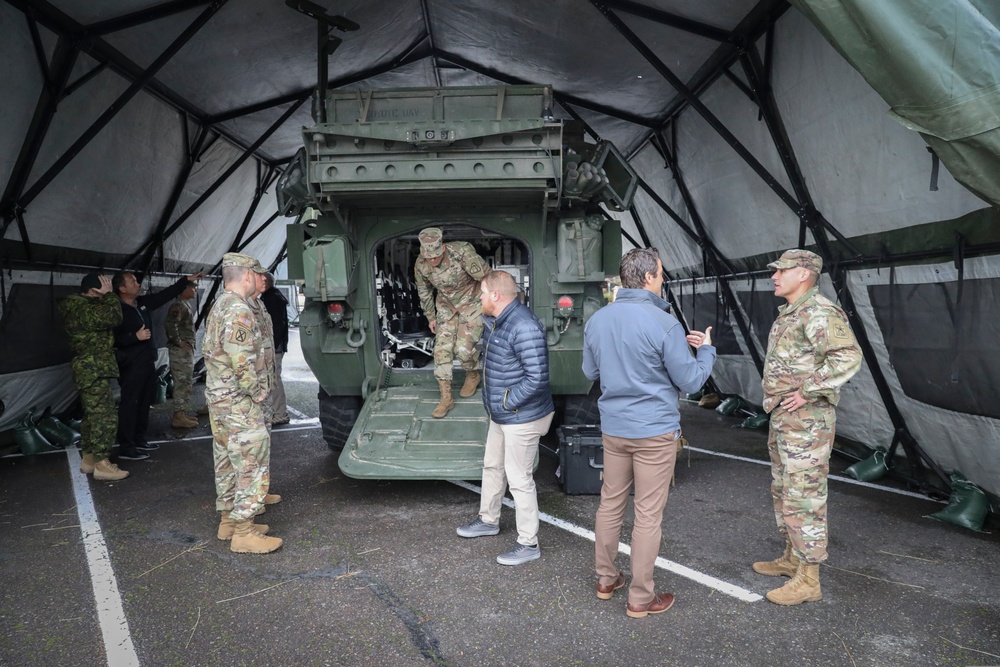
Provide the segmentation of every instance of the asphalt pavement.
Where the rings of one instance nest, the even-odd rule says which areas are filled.
[[[835,666],[1000,665],[1000,542],[992,522],[982,534],[923,518],[944,505],[892,489],[861,486],[833,479],[830,488],[831,557],[821,570],[824,601],[784,609],[758,597],[782,582],[752,573],[750,562],[779,555],[782,547],[771,515],[765,433],[731,428],[740,421],[685,404],[682,419],[693,450],[681,456],[666,513],[657,586],[678,596],[671,611],[642,619],[626,618],[624,589],[608,602],[596,599],[591,531],[599,498],[564,494],[556,477],[555,438],[547,436],[536,476],[544,521],[540,532],[541,560],[506,568],[493,560],[516,540],[513,510],[504,508],[500,535],[469,540],[455,536],[455,527],[477,516],[476,486],[443,482],[364,481],[345,478],[319,434],[315,383],[304,364],[290,355],[284,367],[290,405],[299,413],[291,425],[274,429],[271,489],[284,497],[261,518],[286,544],[273,555],[237,555],[216,539],[211,444],[206,418],[190,431],[172,430],[165,405],[153,410],[153,434],[163,445],[148,461],[121,463],[132,475],[119,483],[82,482],[83,496],[73,491],[74,453],[0,458],[0,666],[31,665],[446,665],[450,666],[521,665]],[[92,499],[97,518],[89,524],[80,497]],[[627,544],[633,516],[627,514],[623,541]]]

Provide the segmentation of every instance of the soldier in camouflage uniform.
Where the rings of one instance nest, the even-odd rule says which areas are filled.
[[[167,311],[165,323],[171,375],[173,380],[173,413],[171,425],[175,428],[192,428],[198,426],[198,421],[186,414],[190,407],[190,400],[192,389],[193,356],[196,342],[194,320],[188,303],[195,295],[195,285],[192,283],[176,298]]]
[[[222,514],[218,532],[219,539],[231,539],[231,551],[239,553],[270,553],[281,547],[282,539],[266,536],[267,526],[253,525],[253,518],[262,508],[269,462],[270,439],[263,407],[268,391],[260,325],[248,301],[256,290],[255,259],[246,255],[228,252],[221,263],[225,290],[213,306],[208,318],[202,345],[206,366],[206,398],[214,440],[213,446],[217,495],[216,507]]]
[[[785,585],[767,593],[767,598],[776,604],[793,605],[822,599],[818,565],[827,558],[827,479],[835,432],[835,407],[839,400],[839,389],[861,368],[862,354],[843,310],[819,293],[816,285],[822,268],[822,259],[811,251],[788,250],[768,267],[774,269],[775,295],[787,299],[770,331],[762,381],[764,410],[770,414],[769,452],[772,464],[772,494],[775,517],[780,532],[787,541],[784,554],[775,560],[753,563],[753,569],[762,575],[792,577]]]
[[[254,294],[248,301],[260,328],[262,338],[261,342],[262,354],[266,375],[267,397],[262,404],[267,430],[270,435],[274,415],[273,392],[276,382],[276,371],[273,326],[271,318],[264,304],[260,299],[260,295],[267,289],[266,278],[268,271],[256,260],[253,268],[255,283]],[[264,476],[263,489],[264,493],[263,504],[268,505],[278,504],[281,500],[281,495],[269,493],[270,481],[270,468],[269,461]],[[258,514],[264,514],[263,506]]]
[[[442,399],[432,413],[435,418],[443,418],[454,405],[451,392],[452,360],[457,357],[466,373],[465,381],[460,391],[461,397],[472,397],[479,384],[479,353],[475,346],[482,339],[483,327],[481,305],[478,297],[480,282],[491,270],[470,243],[462,242],[443,243],[441,228],[426,228],[417,235],[421,244],[420,255],[414,266],[415,281],[422,309],[436,338],[434,350],[434,374],[439,384]]]
[[[119,300],[112,292],[111,279],[94,273],[84,276],[81,282],[81,293],[68,296],[58,304],[74,357],[71,364],[75,386],[79,392],[84,414],[81,427],[82,473],[92,474],[96,480],[113,481],[123,479],[130,474],[107,460],[117,429],[117,411],[110,387],[111,378],[118,378],[118,368],[114,354],[113,328],[122,322],[122,312]]]

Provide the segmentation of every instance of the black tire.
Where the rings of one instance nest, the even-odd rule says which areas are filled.
[[[564,397],[564,404],[561,425],[600,425],[600,415],[598,407],[598,400],[600,396],[600,385],[595,382],[590,392],[585,395],[568,395]]]
[[[360,397],[352,396],[330,396],[321,387],[318,394],[319,404],[319,420],[321,425],[323,437],[331,451],[338,452],[342,451],[347,441],[349,435],[360,413],[362,405]]]

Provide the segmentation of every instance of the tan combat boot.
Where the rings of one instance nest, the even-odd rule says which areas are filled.
[[[433,410],[432,415],[435,418],[443,418],[455,405],[452,395],[452,390],[450,381],[444,380],[439,380],[440,396],[440,401],[436,408]]]
[[[230,511],[222,511],[221,518],[216,537],[220,540],[227,541],[232,539],[235,532],[236,521],[230,518]],[[269,526],[264,524],[259,524],[253,523],[252,529],[264,536],[269,532]]]
[[[84,474],[92,474],[95,469],[95,461],[93,453],[83,453],[80,468],[80,472]]]
[[[182,411],[177,411],[173,413],[171,424],[172,428],[193,428],[198,426],[199,424],[197,420],[190,417]]]
[[[93,476],[95,480],[104,481],[118,481],[128,477],[130,473],[120,469],[117,465],[112,463],[107,459],[94,462]]]
[[[279,494],[271,494],[269,493],[264,496],[263,501],[264,505],[272,505],[277,504],[281,502],[282,498]]]
[[[767,599],[776,604],[787,606],[797,605],[804,602],[818,601],[822,599],[822,595],[819,578],[819,564],[800,561],[797,572],[790,581],[780,588],[769,591],[766,595]]]
[[[460,396],[464,398],[468,398],[474,395],[480,383],[480,372],[477,370],[466,371],[465,381],[460,391]]]
[[[235,523],[235,528],[230,547],[231,551],[237,553],[244,553],[263,554],[275,551],[282,546],[283,540],[280,538],[264,536],[254,529],[254,525],[250,519]]]
[[[776,559],[771,561],[754,562],[752,566],[753,570],[759,574],[770,576],[782,576],[793,577],[797,570],[800,561],[794,554],[791,543],[788,541],[783,555]]]

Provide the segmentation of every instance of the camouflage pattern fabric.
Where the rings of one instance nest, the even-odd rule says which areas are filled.
[[[273,389],[276,383],[274,338],[272,321],[262,301],[255,297],[248,300],[250,306],[260,329],[262,340],[260,341],[262,349],[261,362],[261,367],[266,378],[267,397],[262,404],[265,414],[265,418],[269,427],[273,417]]]
[[[827,559],[827,509],[829,462],[835,435],[835,408],[823,399],[819,404],[808,404],[791,413],[779,407],[771,413],[768,446],[772,467],[771,491],[776,522],[780,533],[790,542],[797,557],[809,563],[819,563]]]
[[[114,293],[110,293],[99,297],[88,297],[78,294],[68,296],[59,303],[59,309],[74,357],[71,366],[75,385],[80,395],[84,415],[81,426],[81,448],[84,453],[92,453],[97,461],[106,459],[116,434],[118,423],[117,411],[110,388],[110,379],[118,377],[119,373],[114,354],[113,328],[122,322],[122,313],[119,299]]]
[[[476,346],[483,335],[484,327],[481,308],[456,313],[446,321],[441,319],[440,310],[438,317],[433,355],[435,365],[434,372],[435,379],[450,381],[453,375],[452,359],[458,358],[463,369],[467,371],[476,370],[479,365],[479,351]]]
[[[172,404],[174,413],[191,410],[190,400],[192,393],[193,352],[186,347],[168,347],[170,372],[173,379],[173,393]]]
[[[117,407],[110,386],[110,379],[100,378],[94,380],[90,385],[78,388],[84,415],[80,427],[82,452],[93,454],[95,461],[100,461],[108,458],[112,444],[115,440],[118,423]]]
[[[214,439],[213,450],[217,496],[216,507],[220,510],[231,510],[231,517],[237,521],[251,519],[263,505],[269,465],[270,439],[261,402],[266,395],[267,384],[262,333],[249,302],[234,292],[224,291],[212,308],[208,318],[202,348],[206,364],[206,396]]]
[[[88,297],[78,294],[71,295],[60,301],[59,308],[74,357],[72,361],[73,376],[78,386],[90,384],[92,380],[99,378],[118,378],[119,371],[114,352],[113,328],[122,322],[122,313],[120,301],[112,292],[99,297]]]
[[[167,312],[165,323],[171,375],[173,379],[173,410],[176,412],[189,410],[192,391],[193,352],[196,342],[194,322],[192,313],[185,300],[179,298],[174,300]]]
[[[778,307],[779,314],[770,331],[762,381],[764,410],[769,413],[779,404],[785,394],[798,390],[811,403],[822,397],[835,406],[839,401],[839,389],[860,369],[862,354],[843,310],[818,292],[814,286],[794,303]]]
[[[194,348],[196,341],[194,319],[190,308],[185,300],[178,298],[173,301],[168,309],[165,321],[165,329],[168,347],[182,347],[185,343]]]
[[[779,315],[770,331],[762,381],[764,410],[770,413],[769,451],[772,463],[772,495],[776,522],[780,531],[791,543],[795,554],[805,562],[818,563],[827,558],[827,480],[836,424],[835,407],[839,400],[839,390],[861,368],[862,354],[843,311],[813,287],[794,303],[779,307]],[[783,398],[797,389],[806,400],[806,404],[791,413],[779,406]]]
[[[478,368],[479,354],[475,344],[481,339],[483,330],[481,304],[479,300],[479,284],[489,271],[488,265],[476,252],[471,244],[463,242],[444,243],[444,257],[436,267],[423,257],[417,259],[414,270],[415,280],[422,310],[429,321],[436,321],[436,336],[434,354],[435,367],[434,374],[438,380],[452,380],[452,359],[457,357],[466,371]]]
[[[227,404],[211,404],[210,409],[210,423],[214,438],[213,452],[217,498],[215,507],[219,511],[231,511],[230,517],[238,522],[253,518],[260,511],[269,483],[270,437],[266,426],[262,407],[247,397],[238,402]]]

